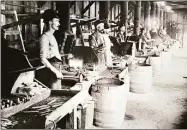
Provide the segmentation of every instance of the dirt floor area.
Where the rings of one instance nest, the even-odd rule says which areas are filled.
[[[129,96],[127,105],[126,110],[126,114],[121,128],[124,129],[178,129],[187,128],[187,86],[187,47],[183,48],[180,48],[175,54],[172,58],[168,66],[164,69],[162,69],[161,75],[153,78],[153,86],[151,92],[146,94],[140,94],[130,93]],[[96,127],[92,127],[95,129],[100,128]]]

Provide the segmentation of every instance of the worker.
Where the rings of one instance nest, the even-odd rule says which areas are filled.
[[[144,28],[139,29],[141,30],[140,33],[139,37],[141,41],[141,49],[150,48],[151,43],[155,40],[150,38],[152,37],[147,37],[149,36],[145,34],[149,34],[147,30]]]
[[[95,32],[91,34],[90,38],[89,36],[89,41],[91,48],[93,48],[94,51],[98,59],[98,64],[104,64],[105,62],[105,56],[104,52],[105,54],[104,50],[105,52],[105,47],[103,35],[104,31],[104,22],[100,20],[98,20],[94,23],[95,27]]]
[[[150,29],[150,34],[152,39],[156,39],[155,40],[154,42],[153,40],[152,47],[160,46],[158,45],[162,43],[162,39],[161,38],[158,34],[158,31],[156,26],[153,26],[151,30]]]
[[[44,23],[46,24],[47,30],[41,37],[39,41],[40,49],[40,59],[43,65],[47,66],[46,67],[45,69],[41,70],[42,75],[40,75],[40,78],[44,84],[48,86],[52,89],[61,89],[61,79],[63,79],[63,76],[61,72],[61,67],[62,63],[61,61],[61,57],[56,39],[55,39],[54,35],[53,35],[56,30],[58,30],[60,25],[59,20],[60,20],[59,17],[58,13],[54,10],[50,9],[47,9],[43,14]]]
[[[105,21],[104,26],[104,32],[103,36],[104,42],[105,46],[104,44],[105,48],[105,56],[106,66],[109,66],[107,67],[112,66],[112,59],[113,53],[112,55],[111,48],[112,44],[110,39],[109,36],[109,35],[111,31],[110,26],[107,21],[106,23]]]
[[[126,27],[123,25],[122,25],[118,27],[118,31],[120,31],[116,34],[118,35],[116,36],[119,43],[125,42],[126,41],[125,37],[126,38],[125,34],[126,36]]]

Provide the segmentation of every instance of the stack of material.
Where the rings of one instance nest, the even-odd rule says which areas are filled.
[[[40,102],[35,104],[29,108],[18,113],[10,117],[9,116],[9,120],[13,121],[14,122],[18,122],[10,127],[14,129],[18,128],[33,129],[39,129],[37,128],[44,129],[45,127],[45,116],[52,112],[54,110],[58,107],[60,106],[71,98],[72,97],[64,96],[51,96],[46,99]]]

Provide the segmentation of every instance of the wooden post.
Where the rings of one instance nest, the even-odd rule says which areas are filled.
[[[153,28],[155,28],[157,26],[156,15],[156,4],[153,0],[151,3],[151,12],[150,10],[151,22],[152,23],[151,26]]]
[[[139,35],[139,34],[140,30],[139,32],[140,28],[140,24],[141,10],[141,1],[136,1],[135,9],[134,22],[134,33],[135,35]]]
[[[160,28],[163,29],[163,9],[161,9],[160,12]]]
[[[107,20],[108,18],[109,11],[110,7],[110,1],[99,1],[99,19],[102,20]]]
[[[147,0],[144,4],[144,16],[145,28],[148,28],[150,25],[150,2],[148,1]]]
[[[25,25],[24,23],[22,26],[22,31],[23,39],[26,40]],[[25,14],[25,8],[23,8],[22,11],[23,14]],[[20,2],[24,5],[25,5],[25,2],[24,1]]]
[[[74,121],[73,126],[74,128],[72,129],[77,129],[77,108],[76,106],[73,110],[73,123]]]
[[[158,4],[156,6],[156,15],[158,26],[160,26],[160,8]]]
[[[70,32],[70,2],[68,1],[56,1],[56,8],[59,12],[61,19],[62,17],[61,24],[61,28],[59,30],[67,32]]]
[[[125,24],[126,30],[127,33],[128,18],[128,1],[122,1],[121,4],[121,24]]]
[[[163,10],[163,28],[166,28],[167,24],[166,26],[167,23],[166,21],[167,19],[167,14],[166,10]]]
[[[150,15],[151,13],[151,17],[153,20],[157,20],[155,19],[156,17],[156,3],[152,1],[151,4],[151,11]]]
[[[134,23],[134,33],[137,37],[139,35],[140,29],[140,24],[141,10],[141,1],[136,1],[135,8]],[[133,42],[132,51],[132,56],[135,57],[136,48],[136,44],[134,43]]]
[[[184,12],[183,13],[183,20],[182,25],[183,23],[182,32],[182,49],[184,46],[184,41],[185,43],[184,39],[185,27],[185,20],[186,22],[185,16],[186,16]]]

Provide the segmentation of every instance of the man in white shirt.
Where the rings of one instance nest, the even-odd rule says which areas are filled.
[[[50,88],[55,89],[60,89],[61,87],[61,80],[63,77],[62,73],[61,72],[61,57],[58,46],[57,42],[53,34],[56,30],[58,30],[60,25],[59,21],[59,17],[56,11],[55,11],[51,9],[47,9],[43,14],[44,23],[45,23],[47,27],[47,31],[42,35],[39,41],[40,49],[40,57],[42,64],[44,64],[46,67],[47,68],[42,71],[46,72],[42,74],[44,84],[48,85]]]

